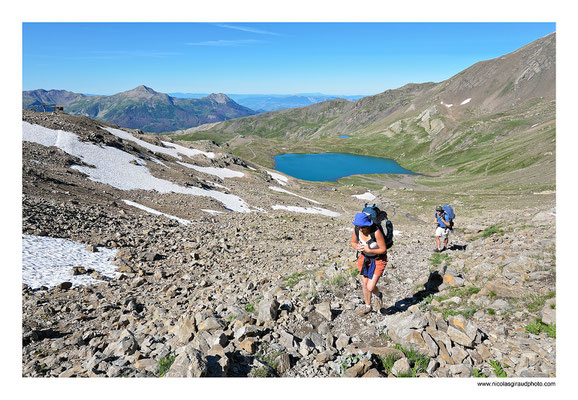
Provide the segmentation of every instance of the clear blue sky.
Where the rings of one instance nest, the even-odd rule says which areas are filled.
[[[205,93],[220,92],[231,94],[250,93],[290,94],[315,92],[346,95],[369,95],[400,87],[408,83],[437,82],[447,79],[477,62],[504,55],[556,30],[555,23],[152,23],[22,23],[22,69],[23,90],[44,89],[63,89],[80,93],[108,95],[131,89],[142,84],[164,93],[177,92]]]

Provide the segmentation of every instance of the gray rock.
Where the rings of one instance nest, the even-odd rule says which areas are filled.
[[[426,345],[426,350],[427,350],[426,354],[430,357],[435,357],[438,355],[439,351],[439,347],[433,338],[432,338],[430,334],[425,331],[422,332],[422,337]]]
[[[315,307],[315,311],[322,315],[326,320],[331,321],[333,320],[333,315],[330,307],[330,303],[328,302],[322,302],[324,303],[316,304]]]
[[[276,321],[279,307],[279,302],[275,298],[267,297],[261,301],[258,306],[258,319],[262,321]]]
[[[287,349],[292,349],[296,347],[296,343],[295,336],[283,330],[282,329],[279,333],[280,337],[279,338],[279,343]]]
[[[207,363],[199,350],[195,349],[192,345],[187,345],[176,358],[169,370],[165,376],[170,377],[202,377],[207,376],[208,371],[208,367]]]
[[[437,360],[433,359],[431,359],[427,367],[426,372],[431,375],[439,368],[440,364]]]
[[[411,370],[411,368],[408,359],[404,357],[398,360],[394,363],[392,367],[391,372],[394,376],[398,376],[402,374],[408,374]]]
[[[197,330],[195,324],[195,320],[194,316],[184,314],[170,330],[182,343],[188,343],[192,338],[194,334]]]
[[[458,364],[456,365],[451,365],[449,368],[450,374],[455,377],[463,377],[467,378],[472,376],[472,369],[469,367],[463,364]]]
[[[209,317],[201,322],[198,326],[198,330],[199,332],[206,331],[221,330],[223,327],[222,323],[216,318],[214,317]]]
[[[344,333],[340,334],[336,342],[335,343],[335,347],[336,345],[337,349],[343,349],[348,345],[350,341],[350,337]]]
[[[540,315],[543,322],[547,324],[556,323],[556,309],[555,311],[556,300],[555,298],[551,298],[546,301],[543,307],[540,312]]]
[[[463,346],[470,347],[474,346],[473,345],[474,340],[469,337],[463,332],[459,330],[453,326],[449,326],[448,329],[447,333],[453,342],[454,342]]]

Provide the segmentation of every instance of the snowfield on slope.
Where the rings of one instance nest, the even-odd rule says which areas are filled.
[[[71,167],[88,175],[91,180],[109,185],[121,190],[155,190],[161,193],[170,193],[170,192],[209,197],[221,202],[228,210],[240,212],[252,212],[244,200],[237,196],[212,190],[206,190],[195,187],[183,187],[166,180],[160,179],[153,176],[145,165],[134,165],[130,161],[144,162],[128,153],[113,147],[96,145],[89,142],[81,142],[75,134],[60,130],[54,130],[23,121],[23,140],[37,143],[48,147],[56,146],[72,156],[78,157],[95,168],[77,165]]]
[[[86,269],[93,269],[101,274],[110,278],[115,278],[120,274],[116,271],[118,267],[110,262],[115,256],[117,250],[99,247],[97,252],[88,251],[85,244],[65,239],[27,235],[22,235],[22,282],[33,288],[44,286],[51,288],[63,282],[71,282],[74,286],[94,284],[100,281],[88,275],[73,275],[72,271],[74,267],[82,266]]]

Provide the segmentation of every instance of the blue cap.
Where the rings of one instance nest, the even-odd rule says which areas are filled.
[[[373,223],[370,218],[369,216],[364,213],[357,213],[355,216],[354,222],[353,223],[354,225],[363,227],[364,226],[369,226],[373,225]]]

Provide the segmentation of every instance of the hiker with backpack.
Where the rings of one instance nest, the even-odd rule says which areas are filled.
[[[448,205],[442,206],[436,206],[436,212],[435,216],[436,220],[436,232],[435,230],[436,246],[433,252],[441,252],[447,249],[450,231],[453,231],[453,219],[455,215],[452,208]],[[441,237],[444,241],[444,248],[441,247]]]
[[[350,242],[351,246],[358,252],[357,265],[362,281],[363,294],[365,302],[365,305],[357,311],[360,316],[365,315],[372,311],[371,299],[373,293],[376,297],[376,309],[379,312],[383,306],[383,295],[376,286],[385,269],[387,261],[387,257],[386,236],[382,230],[381,223],[377,224],[365,213],[361,212],[356,214],[353,223],[355,227]]]

